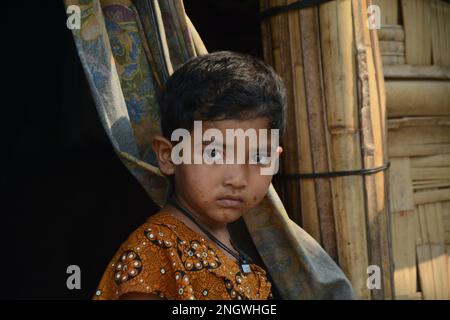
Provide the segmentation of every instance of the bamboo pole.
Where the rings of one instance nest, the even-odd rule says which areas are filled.
[[[320,17],[321,43],[325,92],[325,99],[327,106],[328,129],[330,133],[330,137],[332,169],[336,171],[362,167],[360,151],[360,142],[357,97],[355,76],[353,30],[351,15],[351,1],[332,1],[319,7]],[[368,262],[367,243],[364,198],[362,194],[363,186],[363,179],[358,176],[347,176],[333,179],[337,240],[340,266],[344,269],[351,281],[357,294],[360,298],[369,298],[369,293],[365,281]],[[360,232],[354,232],[359,228]]]
[[[295,116],[294,121],[297,125],[292,126],[297,129],[296,135],[299,139],[298,144],[299,159],[298,166],[298,172],[313,172],[311,141],[311,136],[308,127],[308,116],[306,108],[298,108],[298,106],[306,104],[306,97],[302,54],[301,49],[302,44],[300,36],[300,28],[299,13],[295,11],[287,13],[287,19],[289,30],[289,39],[288,44],[290,48],[291,64],[291,76],[293,95],[294,99],[293,108]],[[320,221],[319,223],[318,208],[319,202],[316,196],[314,185],[314,181],[308,179],[299,181],[302,209],[302,224],[306,231],[312,235],[317,240],[321,243]],[[287,2],[283,2],[283,4],[289,4],[297,0],[288,0]]]
[[[280,16],[274,16],[268,20],[270,28],[270,36],[273,60],[272,64],[277,72],[283,77],[286,86],[288,90],[288,100],[289,106],[293,104],[292,76],[290,69],[290,52],[288,38],[289,30],[287,20]],[[295,126],[288,126],[283,141],[283,145],[286,149],[282,160],[283,164],[284,173],[297,173],[299,161],[298,156],[298,137]],[[302,210],[299,205],[301,198],[300,192],[297,181],[287,181],[285,192],[287,194],[286,203],[286,209],[295,222],[300,223]],[[270,0],[263,4],[269,7],[283,5],[286,0]],[[296,116],[294,108],[288,108],[287,115],[288,119],[295,119]]]
[[[273,64],[287,84],[288,89],[293,91],[289,104],[288,127],[289,141],[285,141],[286,147],[300,154],[287,156],[283,164],[283,171],[289,173],[307,173],[352,170],[383,165],[387,157],[385,148],[386,130],[385,92],[379,47],[375,32],[369,32],[365,23],[365,1],[340,0],[326,3],[319,6],[289,12],[266,19],[261,25],[265,61]],[[319,241],[325,249],[339,264],[350,279],[359,298],[391,298],[390,255],[388,222],[386,212],[387,203],[384,173],[369,177],[354,175],[330,178],[301,179],[295,183],[285,181],[284,185],[294,188],[285,200],[290,208],[300,205],[302,226]],[[382,290],[372,294],[367,287],[367,269],[370,264],[377,264],[382,270]],[[264,1],[260,2],[262,9],[294,2],[294,0]],[[298,191],[302,202],[297,202],[289,195]],[[280,35],[284,30],[286,37]]]
[[[367,53],[368,79],[369,87],[371,123],[368,125],[372,128],[373,136],[373,143],[374,149],[371,150],[373,157],[373,166],[378,167],[383,165],[388,162],[387,147],[386,100],[384,82],[384,73],[382,67],[380,46],[377,34],[377,29],[371,29],[365,28],[365,15],[366,7],[373,4],[373,1],[367,0],[366,5],[362,2],[360,8],[361,19],[360,26],[364,33],[365,45]],[[375,224],[373,228],[369,226],[369,231],[372,235],[372,240],[369,244],[372,253],[370,263],[376,263],[375,257],[378,257],[382,273],[383,284],[382,291],[372,291],[372,298],[377,299],[391,299],[394,297],[393,278],[393,260],[391,246],[391,235],[389,213],[389,206],[388,177],[385,171],[372,175],[375,192],[373,200],[375,210],[371,214]],[[370,181],[368,177],[366,175],[366,181]],[[365,153],[369,150],[364,147]]]
[[[365,14],[367,4],[365,0],[352,1],[352,6],[354,26],[357,68],[359,88],[360,121],[362,130],[362,151],[364,167],[369,168],[382,166],[385,162],[384,141],[385,136],[383,131],[385,120],[381,115],[385,113],[379,99],[374,57],[369,29],[365,25],[366,21]],[[390,240],[389,235],[385,191],[384,171],[364,178],[366,205],[366,211],[368,231],[368,246],[369,264],[380,266],[383,276],[384,284],[380,290],[371,290],[372,299],[392,298],[391,286],[390,253],[388,249]]]
[[[307,122],[299,124],[309,129],[312,149],[310,152],[312,156],[313,166],[311,172],[327,172],[331,171],[330,155],[329,150],[330,147],[329,142],[330,137],[327,129],[326,116],[326,108],[324,96],[321,56],[320,48],[319,13],[317,8],[308,8],[299,12],[301,24],[301,39],[304,68],[305,88],[306,96]],[[338,262],[338,251],[336,237],[336,229],[334,212],[333,207],[333,192],[331,179],[314,179],[314,186],[318,201],[317,206],[320,225],[321,241],[323,246],[333,259]],[[298,74],[297,77],[303,78],[303,74]],[[299,109],[305,109],[298,105]]]

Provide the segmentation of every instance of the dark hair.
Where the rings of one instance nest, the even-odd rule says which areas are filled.
[[[249,55],[226,51],[219,51],[190,59],[170,76],[166,83],[161,97],[160,110],[162,134],[169,139],[176,128],[184,128],[192,131],[194,120],[216,120],[235,119],[244,120],[265,117],[269,119],[270,128],[280,129],[280,138],[285,128],[286,91],[282,80],[269,65],[258,59]]]

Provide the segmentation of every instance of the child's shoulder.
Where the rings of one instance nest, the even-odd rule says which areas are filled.
[[[177,221],[169,214],[163,211],[161,211],[149,217],[145,222],[132,232],[128,238],[121,247],[147,248],[151,248],[147,244],[153,244],[159,247],[166,248],[172,245],[176,238],[178,233],[177,230]]]
[[[113,257],[104,273],[99,285],[94,299],[118,299],[123,293],[134,292],[153,293],[165,296],[174,290],[169,287],[172,279],[167,278],[169,275],[169,271],[173,269],[173,264],[178,262],[177,257],[174,253],[179,239],[178,231],[181,229],[177,221],[173,216],[162,211],[153,215],[130,234],[126,241],[124,241]]]
[[[145,257],[158,255],[161,259],[165,258],[170,260],[170,253],[174,251],[166,249],[173,249],[176,245],[177,239],[179,239],[179,232],[181,229],[178,224],[178,220],[171,215],[163,211],[161,211],[151,216],[142,224],[131,233],[125,242],[124,241],[116,253],[114,257],[120,264],[121,261],[128,262],[127,255],[128,252],[128,259],[134,255],[141,260]]]

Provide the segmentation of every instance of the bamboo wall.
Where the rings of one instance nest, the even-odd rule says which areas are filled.
[[[385,77],[388,123],[388,152],[392,165],[390,171],[390,183],[392,238],[393,245],[395,294],[397,299],[450,299],[450,140],[450,4],[439,0],[377,0],[373,2],[381,7],[382,27],[378,33]]]
[[[339,0],[300,10],[294,10],[264,19],[261,24],[265,61],[271,64],[283,78],[288,89],[288,123],[283,143],[284,151],[280,168],[283,174],[321,173],[375,168],[383,165],[387,162],[385,93],[381,60],[376,31],[367,28],[367,2],[363,0]],[[275,185],[283,198],[288,213],[314,237],[336,261],[348,276],[359,298],[388,299],[392,297],[392,275],[387,194],[384,170],[372,175],[353,174],[345,176],[308,179],[279,179]],[[381,289],[369,290],[367,284],[369,264],[379,266],[381,271]],[[291,3],[297,0],[261,0],[261,10]]]

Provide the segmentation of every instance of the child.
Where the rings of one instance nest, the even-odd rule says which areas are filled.
[[[229,52],[216,52],[191,59],[175,72],[167,81],[161,100],[161,120],[162,136],[154,137],[152,144],[161,172],[170,178],[172,190],[164,207],[133,232],[114,257],[103,276],[93,299],[272,299],[272,285],[265,270],[251,261],[231,240],[227,225],[237,220],[264,198],[272,179],[272,174],[262,174],[262,169],[269,167],[282,151],[277,141],[265,139],[258,134],[256,147],[250,142],[244,146],[245,161],[225,162],[231,151],[239,150],[240,146],[220,137],[227,137],[227,129],[233,132],[268,130],[283,132],[285,124],[286,94],[282,81],[270,66],[251,56]],[[176,130],[195,135],[194,124],[201,120],[201,133],[212,132],[215,137],[198,142],[198,137],[184,136],[183,143],[193,148],[185,148],[179,153],[185,161],[180,163],[176,157],[173,135]],[[207,162],[197,163],[193,160],[199,155]],[[266,148],[272,150],[271,154],[266,153]]]

